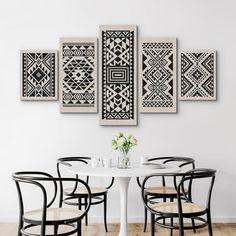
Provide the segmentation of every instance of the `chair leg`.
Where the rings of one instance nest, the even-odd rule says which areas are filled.
[[[81,210],[82,206],[82,200],[79,196],[78,201],[78,209]],[[80,222],[80,228],[81,228],[81,223],[82,219]],[[78,226],[77,226],[79,230],[79,225],[79,224],[77,224]],[[78,234],[79,236],[79,232],[78,230]],[[86,217],[86,216],[85,215],[85,217]],[[81,231],[82,230],[80,230],[80,231]]]
[[[108,232],[107,225],[107,196],[105,193],[104,198],[104,221],[105,231]]]
[[[195,222],[194,218],[191,218],[192,225],[193,229],[193,232],[196,233]]]
[[[78,201],[78,209],[81,210],[81,198],[79,196]]]
[[[82,236],[82,230],[81,221],[80,219],[77,223],[77,236]]]
[[[155,215],[153,214],[151,214],[151,236],[155,236]]]
[[[85,217],[85,224],[87,227],[88,223],[88,214],[86,214]],[[84,207],[86,210],[87,204],[87,199],[85,196],[84,201]]]
[[[179,236],[184,236],[184,227],[182,215],[179,215]]]
[[[147,224],[147,210],[148,209],[144,208],[144,232],[146,232]]]
[[[54,235],[57,236],[58,234],[58,225],[54,225]]]
[[[173,226],[173,218],[171,216],[170,221],[170,225]],[[173,234],[173,229],[170,229],[170,236],[174,235]]]
[[[173,217],[171,217],[170,220],[170,225],[173,226]],[[173,229],[170,229],[170,236],[174,235],[173,234]],[[170,198],[170,201],[173,202],[175,200],[172,198]]]
[[[208,228],[209,236],[213,236],[212,224],[211,219],[211,215],[209,211],[208,210],[207,214]]]
[[[144,208],[144,232],[146,232],[147,222],[147,210],[145,206]],[[145,202],[147,202],[147,196],[145,196]]]
[[[165,225],[166,221],[164,217],[163,220],[163,225]],[[166,202],[166,198],[163,198],[163,202]]]
[[[23,229],[23,223],[21,215],[20,218],[18,225],[18,234],[16,235],[21,236],[22,236],[21,231],[22,227]]]

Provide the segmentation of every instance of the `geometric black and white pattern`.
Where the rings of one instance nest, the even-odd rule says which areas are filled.
[[[137,43],[136,39],[137,31],[136,26],[131,25],[121,26],[113,25],[100,26],[100,84],[100,125],[137,125],[137,97],[136,92],[137,84],[137,74],[136,70],[137,68],[136,64],[137,60]]]
[[[139,102],[140,112],[161,113],[161,112],[172,113],[176,112],[176,45],[176,38],[148,38],[140,40],[139,49]]]
[[[61,112],[71,112],[75,113],[84,112],[97,112],[97,38],[62,38],[61,41],[60,69],[60,94]]]
[[[57,91],[58,85],[57,74],[57,51],[53,50],[22,50],[21,53],[21,100],[58,100]]]
[[[179,100],[216,100],[216,51],[212,50],[181,50],[179,54]]]

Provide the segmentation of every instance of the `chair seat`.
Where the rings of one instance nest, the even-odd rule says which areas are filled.
[[[157,194],[166,195],[164,194],[169,195],[177,195],[177,191],[176,191],[175,187],[170,187],[164,186],[166,187],[149,187],[145,189],[145,193],[150,194]],[[186,188],[184,191],[187,192]]]
[[[169,213],[178,214],[178,204],[175,202],[168,202],[164,203],[161,203],[151,204],[150,207],[151,208],[154,210],[158,212],[165,213]],[[182,210],[183,214],[199,213],[205,211],[206,209],[205,207],[192,203],[186,202],[188,203],[184,202],[182,204]]]
[[[47,211],[46,218],[46,222],[57,222],[72,221],[77,219],[81,216],[83,212],[77,209],[71,208],[48,208]],[[23,216],[25,220],[25,221],[30,222],[32,221],[37,222],[41,222],[42,220],[42,209],[38,209],[30,211],[29,211],[24,214]]]
[[[94,194],[102,194],[107,192],[107,189],[106,188],[98,187],[90,187],[91,192],[92,196]],[[80,187],[79,188],[78,187],[74,193],[75,194],[87,194],[88,192],[86,188]],[[64,189],[64,193],[67,194],[71,194],[74,189],[73,187],[69,188]]]

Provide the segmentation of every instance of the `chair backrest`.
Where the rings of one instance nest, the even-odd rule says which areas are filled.
[[[192,203],[192,197],[187,194],[186,194],[184,190],[185,184],[187,182],[191,182],[193,185],[193,180],[202,179],[210,179],[209,185],[208,188],[208,192],[206,202],[206,209],[210,210],[211,199],[212,191],[215,179],[215,176],[216,170],[212,169],[201,168],[197,168],[186,172],[184,173],[177,173],[174,175],[178,176],[182,177],[180,181],[177,186],[177,201],[178,205],[179,213],[182,214],[182,201],[188,202]],[[154,177],[163,176],[159,174],[154,174],[145,178],[144,180],[141,188],[143,201],[145,206],[148,210],[154,214],[158,213],[156,211],[151,208],[149,203],[145,197],[145,190],[146,186],[145,186],[148,180]],[[174,174],[171,174],[166,173],[165,176],[169,176]]]
[[[57,171],[58,177],[62,177],[61,167],[64,166],[70,167],[74,164],[72,163],[86,164],[84,165],[88,164],[91,159],[91,157],[63,157],[58,159],[57,160]],[[87,176],[86,181],[87,185],[89,181],[89,176]],[[76,178],[78,178],[78,175],[76,175]]]
[[[59,177],[61,177],[61,165],[67,166],[69,167],[73,165],[73,163],[88,164],[91,159],[91,157],[63,157],[58,159],[57,160],[57,172]],[[105,188],[108,189],[112,186],[114,182],[114,178],[112,178],[110,184]],[[86,183],[89,184],[89,176],[87,176],[86,179]],[[60,186],[63,191],[63,186],[61,182],[60,185]],[[75,183],[74,190],[76,190],[77,186]],[[78,174],[74,176],[76,176],[76,178],[78,178]],[[62,195],[61,197],[61,203],[62,201]]]
[[[187,202],[192,202],[192,196],[188,196],[183,190],[186,182],[190,182],[195,185],[196,185],[197,181],[194,180],[206,179],[210,179],[208,186],[208,189],[206,203],[206,209],[210,210],[211,203],[211,199],[212,191],[215,180],[215,178],[216,170],[212,169],[201,168],[197,168],[189,171],[184,174],[182,179],[179,184],[177,190],[177,198],[180,211],[181,214],[182,212],[182,203],[181,199],[186,201]],[[201,196],[205,194],[201,193]]]
[[[91,157],[78,157],[73,156],[75,157],[64,157],[57,159],[57,173],[59,178],[61,178],[63,174],[62,167],[70,167],[74,164],[72,163],[77,163],[87,165],[91,159]],[[63,190],[64,188],[62,180],[59,184],[60,184],[60,206],[62,206],[63,198]],[[76,191],[77,187],[78,187],[76,182],[74,183],[73,192]],[[86,180],[85,180],[88,185],[89,183],[89,176],[86,176]],[[74,175],[77,179],[79,178],[78,174],[77,174],[75,175]]]
[[[45,232],[45,226],[46,214],[47,210],[55,201],[57,195],[58,189],[57,183],[60,182],[75,182],[78,184],[80,184],[87,189],[88,193],[88,204],[86,208],[80,217],[82,219],[87,213],[90,207],[91,203],[91,191],[87,183],[82,180],[81,180],[74,178],[55,178],[51,175],[47,173],[43,172],[35,171],[20,171],[22,172],[17,172],[13,173],[12,177],[16,184],[19,201],[20,221],[20,226],[22,229],[22,217],[25,211],[24,206],[23,191],[21,187],[22,184],[27,184],[33,186],[37,186],[41,191],[41,195],[43,200],[42,203],[42,220],[41,229],[43,233],[44,231],[43,236]],[[48,193],[45,186],[45,184],[50,182],[53,184],[54,188],[53,190],[52,199],[48,200]]]
[[[70,162],[80,162],[85,164],[89,164],[88,163],[91,159],[91,157],[84,157],[80,156],[82,157],[64,157],[57,159],[57,163],[62,164],[68,165],[71,166]]]
[[[170,163],[175,164],[175,162],[177,166],[181,168],[183,167],[187,167],[189,171],[190,170],[195,168],[195,161],[193,158],[187,157],[169,156],[171,157],[150,157],[148,158],[148,162],[156,162],[164,164],[166,164]],[[162,181],[162,186],[166,186],[166,179],[164,174],[162,177],[161,175]],[[173,176],[173,183],[177,191],[177,180],[176,176]],[[137,177],[137,182],[140,187],[141,187],[140,179],[141,178]]]

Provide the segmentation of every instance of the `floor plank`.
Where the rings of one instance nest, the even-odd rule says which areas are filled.
[[[83,236],[117,236],[119,232],[119,224],[108,224],[109,233],[105,233],[104,227],[103,224],[91,224],[88,226],[83,226]],[[214,224],[213,227],[214,231],[213,229],[214,236],[236,236],[236,224]],[[0,223],[0,236],[16,236],[17,228],[17,224],[11,223]],[[148,226],[148,229],[146,233],[143,233],[143,224],[129,224],[129,236],[145,236],[150,235],[150,226]],[[199,230],[198,230],[196,234],[195,234],[191,231],[186,232],[186,236],[208,236],[207,228]],[[158,228],[158,236],[168,236],[168,230],[164,229]],[[174,236],[178,236],[178,232],[176,230],[173,235]]]

